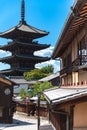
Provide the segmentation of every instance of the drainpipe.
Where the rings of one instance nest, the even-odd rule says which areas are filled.
[[[69,130],[69,113],[67,112],[61,112],[53,110],[52,111],[53,113],[60,114],[66,116],[66,130]]]

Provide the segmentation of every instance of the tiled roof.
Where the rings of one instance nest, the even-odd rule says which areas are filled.
[[[18,36],[30,37],[30,39],[32,35],[32,38],[37,38],[42,37],[48,35],[49,32],[43,31],[39,29],[33,27],[27,24],[25,24],[19,23],[18,25],[4,32],[0,33],[0,37],[9,38],[11,38],[12,39],[17,37]]]
[[[49,34],[45,31],[43,31],[35,28],[31,26],[26,24],[23,24],[17,28],[22,31],[34,33],[37,33],[46,34],[44,35]]]
[[[68,101],[70,101],[74,99],[81,98],[79,97],[87,96],[87,87],[85,88],[59,88],[51,89],[47,91],[45,91],[43,92],[45,96],[48,101],[49,102],[53,104],[57,103],[58,104]]]
[[[52,74],[46,77],[39,80],[40,82],[45,81],[49,81],[55,78],[59,77],[59,73],[56,73]]]
[[[10,80],[18,84],[35,84],[37,82],[35,81],[28,81],[22,78],[23,79],[19,78],[13,78]]]

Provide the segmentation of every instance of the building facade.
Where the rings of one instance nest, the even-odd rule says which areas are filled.
[[[52,57],[55,58],[59,57],[61,60],[61,69],[60,73],[61,81],[62,85],[74,85],[85,84],[87,81],[86,76],[87,78],[87,23],[86,19],[87,21],[86,15],[87,17],[87,11],[86,7],[87,1],[85,0],[84,1],[78,0],[79,1],[75,2],[74,9],[75,11],[78,7],[79,12],[79,16],[74,16],[75,14],[73,16],[73,12],[72,12],[67,20],[67,22],[65,26],[62,34],[58,40],[57,44],[54,50]]]
[[[13,100],[13,86],[17,84],[16,83],[11,81],[12,80],[9,80],[6,78],[0,75],[0,123],[12,123],[13,121],[13,115],[14,113],[16,108],[16,104]]]
[[[61,64],[60,76],[61,80],[61,87],[56,88],[44,92],[44,96],[46,97],[48,103],[49,113],[49,119],[52,124],[54,130],[86,130],[87,128],[87,81],[87,0],[76,0],[72,8],[71,7],[72,11],[70,14],[67,20],[63,30],[58,40],[53,52],[52,57],[52,58],[57,59],[55,58],[60,58]]]
[[[87,128],[87,115],[86,117],[87,113],[87,87],[85,88],[67,88],[67,87],[65,88],[61,87],[63,88],[58,88],[51,90],[53,89],[44,92],[44,96],[46,97],[48,103],[49,119],[50,123],[51,121],[52,126],[54,129],[55,130],[86,130]]]

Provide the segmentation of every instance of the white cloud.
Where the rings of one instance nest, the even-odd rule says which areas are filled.
[[[53,65],[54,69],[54,73],[60,70],[60,65],[59,61],[55,60],[52,60],[51,58],[51,60],[37,64],[34,66],[37,68],[41,68],[48,65]],[[54,47],[52,46],[46,49],[35,52],[34,54],[39,56],[46,57],[51,57]]]
[[[49,48],[38,51],[34,52],[34,55],[45,57],[51,57],[54,47],[53,46],[49,47]]]
[[[12,54],[8,51],[6,51],[0,50],[0,58],[7,57],[11,55]],[[1,61],[0,63],[0,70],[3,70],[11,68],[10,67],[10,65],[2,63]]]
[[[0,70],[3,70],[11,68],[10,67],[10,65],[6,64],[0,62]]]
[[[48,60],[50,61],[43,62],[35,65],[35,67],[40,69],[41,68],[49,65],[53,65],[54,69],[54,73],[58,72],[60,69],[60,62],[55,60]]]
[[[11,55],[12,54],[8,51],[6,51],[0,50],[0,58],[6,57]]]
[[[6,51],[0,50],[0,54],[6,53]]]

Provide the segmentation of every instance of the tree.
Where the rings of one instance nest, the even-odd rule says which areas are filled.
[[[37,69],[33,69],[35,70],[31,70],[30,72],[25,72],[24,75],[25,79],[28,80],[37,80],[47,76],[45,73],[41,72],[41,70]]]
[[[32,70],[29,72],[24,72],[24,76],[26,80],[37,80],[45,77],[51,74],[52,72],[53,74],[53,66],[51,65],[44,67],[41,69],[36,69]]]
[[[35,96],[38,95],[39,91],[41,93],[45,90],[50,89],[48,88],[53,88],[54,87],[50,82],[46,81],[44,82],[37,82],[37,83],[33,85],[34,91],[33,95]],[[42,96],[41,94],[41,99],[44,100],[43,94]]]
[[[40,93],[41,93],[45,90],[55,87],[56,86],[53,86],[50,82],[46,81],[44,82],[38,82],[32,86],[33,90],[31,93],[31,90],[30,92],[28,88],[28,90],[24,88],[21,88],[19,94],[19,95],[24,101],[26,98],[27,97],[32,98],[30,97],[37,96],[39,92]],[[44,96],[41,94],[41,100],[45,100]]]
[[[48,74],[52,74],[54,69],[52,65],[47,65],[49,66],[46,66],[42,68],[41,67],[41,72]]]
[[[22,99],[26,99],[26,96],[30,96],[28,95],[28,91],[26,89],[22,88],[19,90],[19,95]]]

